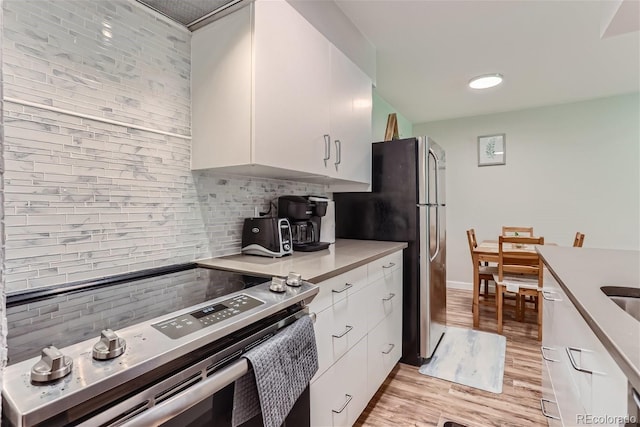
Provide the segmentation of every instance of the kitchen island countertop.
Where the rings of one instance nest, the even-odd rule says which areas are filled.
[[[394,242],[363,240],[338,239],[327,249],[315,252],[295,252],[290,256],[275,258],[239,254],[216,258],[212,258],[196,261],[201,266],[251,274],[274,276],[287,276],[289,272],[295,272],[301,274],[303,279],[313,283],[318,283],[408,247],[406,242]]]
[[[601,291],[601,286],[618,286],[640,288],[640,251],[562,247],[538,246],[537,249],[548,268],[587,323],[619,366],[635,389],[640,391],[640,322],[620,308]]]

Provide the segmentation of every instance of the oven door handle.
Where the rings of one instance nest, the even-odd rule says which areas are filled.
[[[175,417],[189,409],[243,376],[249,371],[249,366],[246,358],[241,359],[213,374],[204,380],[167,400],[146,410],[133,418],[124,422],[121,426],[134,427],[140,427],[157,426]]]

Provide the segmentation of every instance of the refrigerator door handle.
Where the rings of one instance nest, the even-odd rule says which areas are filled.
[[[435,204],[438,205],[439,203],[439,184],[438,180],[439,174],[439,160],[435,152],[432,148],[429,148],[428,153],[428,154],[432,156],[435,162],[435,169],[434,173],[435,179]],[[428,192],[428,188],[427,186],[427,190]]]
[[[429,257],[432,262],[438,255],[440,251],[440,233],[439,194],[439,184],[438,180],[439,172],[439,160],[436,154],[433,149],[429,148],[428,153],[431,157],[432,156],[435,162],[435,170],[434,172],[435,180],[434,184],[435,188],[435,197],[436,219],[436,249],[434,254]],[[428,171],[425,171],[425,176],[428,176]],[[427,189],[428,192],[428,186]]]
[[[433,262],[438,255],[440,251],[440,234],[439,213],[439,206],[437,205],[435,206],[436,212],[436,249],[433,255],[430,256],[430,261],[432,261]]]

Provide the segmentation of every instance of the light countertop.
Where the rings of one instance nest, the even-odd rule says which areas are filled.
[[[202,266],[250,274],[273,276],[287,276],[289,272],[295,272],[301,274],[303,279],[313,283],[318,283],[403,249],[409,246],[404,242],[393,242],[362,240],[337,239],[335,244],[330,245],[329,249],[313,252],[295,252],[290,256],[275,258],[239,254],[196,261]]]
[[[601,286],[618,286],[640,288],[640,251],[561,247],[545,246],[536,247],[548,268],[582,316],[627,377],[636,390],[640,390],[640,322],[624,311],[608,298],[601,290]]]

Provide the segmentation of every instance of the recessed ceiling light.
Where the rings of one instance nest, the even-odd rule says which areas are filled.
[[[469,81],[469,87],[476,89],[484,89],[493,87],[499,85],[503,80],[503,75],[496,73],[492,74],[489,74],[475,77]]]

